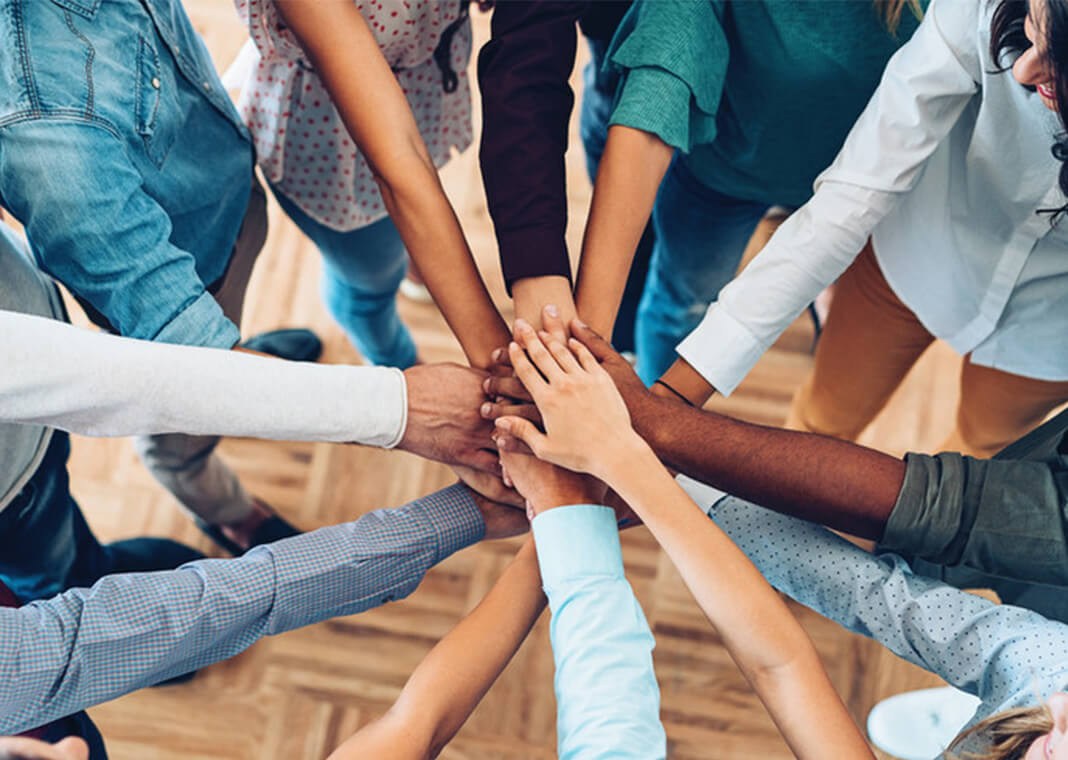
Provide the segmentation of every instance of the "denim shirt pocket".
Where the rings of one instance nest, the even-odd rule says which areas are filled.
[[[136,131],[142,139],[146,151],[153,162],[159,167],[163,164],[176,135],[175,124],[170,124],[171,129],[166,128],[168,120],[160,119],[161,111],[165,110],[169,100],[165,91],[173,89],[174,83],[166,81],[167,75],[156,47],[143,37],[138,40],[137,63],[137,73],[135,91],[135,111],[134,118]]]
[[[87,19],[92,19],[95,15],[101,3],[101,0],[51,0],[54,4],[78,14]]]

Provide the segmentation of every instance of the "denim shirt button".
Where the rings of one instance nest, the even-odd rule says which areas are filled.
[[[203,82],[203,87],[206,92],[210,92],[212,88],[211,83],[207,81]]]
[[[153,88],[157,89],[157,90],[161,88],[161,80],[157,77],[152,77],[151,84]]]

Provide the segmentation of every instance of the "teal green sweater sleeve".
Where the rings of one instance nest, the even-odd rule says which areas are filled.
[[[622,69],[622,81],[611,123],[655,133],[665,143],[689,153],[695,146],[713,141],[717,133],[716,116],[724,87],[730,47],[722,23],[723,3],[686,0],[637,1],[624,19],[612,42],[608,65]]]

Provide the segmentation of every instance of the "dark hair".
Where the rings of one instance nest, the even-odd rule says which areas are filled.
[[[1030,0],[1046,3],[1045,48],[1053,78],[1052,84],[1062,127],[1068,130],[1068,3],[1064,0]],[[1024,34],[1024,20],[1028,12],[1028,0],[999,0],[992,18],[991,31],[990,54],[998,72],[1008,71],[1019,55],[1031,47],[1031,43]],[[1061,132],[1051,150],[1054,158],[1062,163],[1059,173],[1059,185],[1064,194],[1068,194],[1068,134]],[[1068,210],[1067,204],[1062,208],[1041,210],[1055,213],[1052,222]],[[1009,59],[1007,63],[1001,63],[1005,57]]]

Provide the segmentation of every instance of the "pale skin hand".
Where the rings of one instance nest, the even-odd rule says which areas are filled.
[[[408,250],[418,266],[431,293],[474,367],[487,367],[492,350],[508,342],[508,329],[493,305],[472,258],[460,225],[445,193],[402,90],[356,5],[349,0],[279,0],[278,9],[326,86],[348,130],[376,177],[386,206]]]
[[[592,473],[616,490],[641,518],[676,565],[701,608],[723,638],[725,646],[764,703],[795,755],[800,758],[874,758],[833,688],[810,640],[777,594],[733,542],[698,509],[661,464],[647,444],[631,428],[626,406],[610,377],[584,345],[573,339],[567,346],[528,330],[517,330],[518,344],[509,347],[513,366],[540,409],[546,432],[541,434],[529,421],[512,416],[499,419],[497,425],[519,438],[538,455],[560,465]]]
[[[388,760],[422,760],[436,757],[457,732],[506,666],[529,632],[545,605],[533,541],[527,541],[489,593],[475,609],[435,646],[410,677],[397,701],[385,715],[361,729],[332,754],[328,760],[362,760],[373,757]]]

